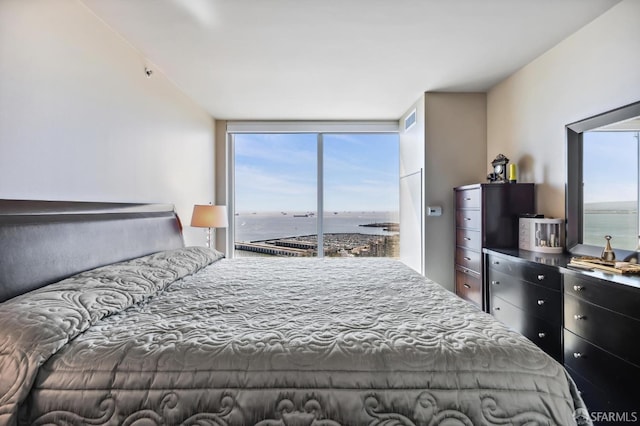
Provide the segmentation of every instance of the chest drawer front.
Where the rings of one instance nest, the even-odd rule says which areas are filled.
[[[481,272],[481,253],[476,251],[471,250],[459,247],[456,247],[456,264],[464,267],[474,272],[479,273]]]
[[[456,269],[456,294],[464,299],[469,301],[476,305],[478,308],[482,309],[482,283],[479,275],[474,274],[462,271],[463,270]]]
[[[640,321],[616,313],[567,294],[564,296],[564,327],[575,334],[604,349],[630,362],[640,366]]]
[[[456,210],[456,227],[460,228],[476,230],[481,230],[481,210]]]
[[[489,270],[489,290],[491,294],[501,298],[522,309],[527,313],[546,320],[553,324],[562,325],[562,301],[561,293],[550,289],[526,282],[500,272]]]
[[[607,402],[619,408],[633,408],[637,410],[638,383],[640,383],[640,368],[628,363],[612,354],[593,345],[570,332],[565,329],[564,334],[564,363],[572,370],[587,379],[611,398]]]
[[[561,335],[561,326],[557,324],[552,324],[542,319],[535,317],[516,307],[496,296],[491,296],[491,313],[500,321],[506,325],[522,334],[559,362],[562,358]]]
[[[597,387],[580,374],[573,370],[565,364],[565,368],[575,382],[578,389],[579,393],[588,409],[590,412],[599,411],[612,411],[611,402],[611,395],[606,393],[601,389]]]
[[[480,208],[481,204],[481,193],[479,187],[474,189],[460,190],[456,191],[456,207],[465,209],[470,208]]]
[[[481,235],[480,231],[470,230],[472,229],[456,228],[456,245],[478,251],[481,251],[482,245]]]
[[[609,282],[569,272],[564,274],[564,293],[570,295],[636,319],[640,320],[640,290]]]
[[[519,262],[513,261],[494,255],[488,255],[488,268],[493,271],[497,271],[508,275],[514,278],[524,280],[554,290],[561,291],[562,287],[562,276],[559,270],[547,266],[525,262]]]

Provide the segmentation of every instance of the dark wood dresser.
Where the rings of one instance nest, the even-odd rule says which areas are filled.
[[[597,271],[581,271],[567,267],[571,255],[550,255],[514,249],[483,249],[486,260],[485,278],[489,281],[490,311],[496,318],[527,337],[564,365],[576,383],[589,410],[595,412],[635,413],[640,416],[640,277],[618,275]]]
[[[502,322],[524,335],[558,361],[562,363],[562,327],[562,276],[559,268],[550,266],[534,261],[491,251],[486,251],[486,280],[488,284],[489,300],[489,312]],[[546,259],[557,259],[560,264],[560,258],[547,255]]]
[[[483,247],[517,247],[518,235],[518,214],[535,212],[534,184],[525,184],[495,183],[493,184],[475,184],[454,188],[456,236],[455,243],[455,283],[456,294],[483,310],[488,311],[488,297],[483,276],[483,260],[482,251]]]

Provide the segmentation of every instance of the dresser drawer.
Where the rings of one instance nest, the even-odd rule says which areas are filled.
[[[564,302],[564,327],[570,331],[605,350],[613,352],[618,356],[636,365],[640,365],[640,321],[617,313],[585,301],[565,293]]]
[[[456,191],[456,207],[465,209],[468,208],[480,208],[481,204],[481,192],[479,187],[474,189],[460,190]]]
[[[516,279],[521,279],[548,288],[559,291],[562,289],[562,276],[559,270],[555,268],[543,265],[509,260],[503,257],[492,255],[487,255],[487,264],[490,271],[497,271],[508,275]]]
[[[482,309],[482,282],[479,274],[476,274],[456,269],[456,294],[462,298],[475,304],[478,308]]]
[[[606,403],[620,409],[638,409],[637,397],[638,393],[638,383],[640,383],[640,368],[625,361],[566,330],[564,330],[564,364],[579,375],[585,377],[603,393],[608,395],[610,400]]]
[[[456,212],[456,227],[461,228],[477,230],[481,229],[481,210],[462,210],[458,209]]]
[[[456,258],[455,260],[456,264],[466,268],[474,272],[479,273],[481,272],[481,253],[473,250],[467,249],[460,247],[456,247]]]
[[[562,294],[558,291],[556,291],[524,281],[494,270],[490,270],[488,283],[490,294],[499,297],[516,306],[522,309],[528,314],[547,320],[548,322],[562,326]]]
[[[590,412],[600,411],[599,412],[612,410],[611,405],[612,403],[611,396],[596,386],[587,379],[566,365],[565,366],[567,371],[573,379],[584,402]]]
[[[491,312],[498,320],[526,337],[555,359],[561,362],[562,358],[561,335],[561,326],[557,324],[552,324],[540,318],[535,317],[526,313],[526,312],[498,297],[492,295],[491,300]]]
[[[456,245],[474,250],[480,252],[482,248],[481,232],[469,229],[457,228],[456,231]]]
[[[583,300],[590,302],[633,318],[640,320],[640,290],[607,281],[585,276],[574,272],[566,272],[564,276],[564,288],[565,294],[577,297]]]

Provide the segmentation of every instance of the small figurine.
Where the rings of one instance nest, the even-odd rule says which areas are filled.
[[[610,241],[612,237],[610,235],[606,235],[604,238],[606,239],[606,245],[602,253],[601,257],[603,260],[610,261],[614,261],[615,259],[615,253],[612,248],[610,244]]]

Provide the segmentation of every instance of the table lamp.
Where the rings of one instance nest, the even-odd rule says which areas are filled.
[[[209,205],[194,205],[194,207],[191,222],[191,227],[198,227],[207,228],[207,247],[211,248],[212,242],[212,228],[224,228],[228,226],[227,206]]]

